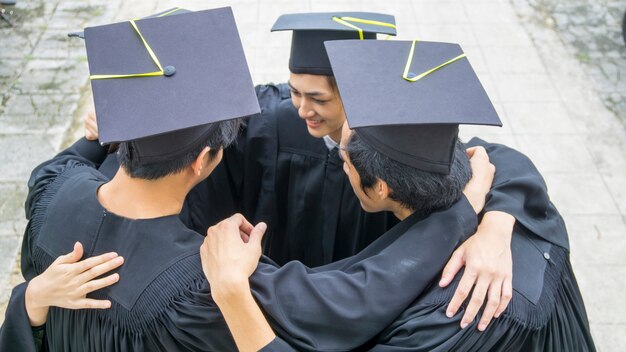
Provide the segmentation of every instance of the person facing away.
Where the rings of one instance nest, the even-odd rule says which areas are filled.
[[[21,268],[27,280],[43,273],[60,254],[67,253],[78,241],[84,245],[84,252],[91,257],[114,251],[124,257],[124,265],[117,271],[119,283],[93,292],[89,298],[111,302],[108,310],[76,310],[51,308],[47,315],[41,343],[46,350],[138,351],[147,350],[231,350],[236,347],[213,297],[220,297],[220,282],[212,291],[203,275],[198,250],[203,237],[185,227],[178,217],[186,192],[211,173],[222,157],[222,149],[234,139],[238,126],[238,117],[258,112],[258,107],[230,8],[88,28],[85,33],[95,102],[101,121],[101,142],[120,142],[119,161],[122,166],[111,181],[96,169],[106,156],[106,147],[83,139],[32,171],[27,202],[28,227],[25,234]],[[295,261],[281,268],[264,256],[250,282],[256,299],[283,340],[273,337],[262,346],[267,350],[280,350],[288,343],[304,350],[352,349],[372,338],[393,320],[431,281],[444,263],[422,249],[414,237],[418,235],[450,252],[457,239],[474,231],[488,186],[480,185],[469,193],[473,206],[463,196],[452,208],[425,219],[394,228],[362,254],[322,268],[310,269]],[[16,288],[2,331],[0,345],[29,351],[36,348],[29,329],[29,319],[24,302],[28,282]],[[206,65],[206,52],[220,53],[208,70],[200,72],[241,85],[235,106],[220,105],[225,98],[205,78],[201,87],[196,86],[199,61]],[[252,227],[240,217],[227,221],[248,233],[260,256],[260,237],[252,234]],[[121,61],[111,60],[122,47],[130,57]],[[399,258],[407,258],[395,276],[379,275],[397,269]],[[142,73],[153,64],[168,69]],[[193,103],[178,99],[185,91]],[[157,56],[146,55],[148,45]],[[196,40],[180,41],[180,36],[190,37]],[[169,117],[181,113],[180,119],[174,121]],[[136,116],[119,113],[133,110]],[[205,102],[211,91],[213,100]],[[424,268],[424,261],[434,266]]]

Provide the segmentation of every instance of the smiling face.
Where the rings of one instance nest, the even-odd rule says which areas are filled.
[[[336,88],[330,84],[328,76],[305,74],[297,74],[291,73],[289,81],[292,101],[300,117],[306,121],[308,132],[314,137],[319,138],[328,135],[337,142],[341,139],[341,128],[345,121],[345,116],[342,103]]]

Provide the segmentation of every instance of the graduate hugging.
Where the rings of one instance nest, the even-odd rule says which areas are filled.
[[[499,118],[462,49],[456,44],[413,41],[377,41],[376,33],[396,34],[392,16],[367,13],[320,13],[281,16],[274,30],[293,30],[289,85],[253,86],[231,8],[192,12],[176,9],[144,19],[86,28],[85,36],[97,121],[88,120],[88,135],[32,171],[26,207],[28,221],[22,252],[22,272],[27,281],[14,288],[0,335],[1,351],[337,351],[360,350],[393,351],[539,351],[594,350],[582,299],[569,263],[568,240],[564,223],[548,197],[545,183],[528,158],[509,148],[475,139],[464,145],[458,138],[459,124],[501,125]],[[468,258],[476,252],[489,253],[490,268],[480,267]],[[119,144],[115,153],[109,154],[109,144]]]

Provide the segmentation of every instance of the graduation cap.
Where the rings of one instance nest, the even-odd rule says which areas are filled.
[[[376,33],[396,36],[395,16],[377,13],[360,12],[330,12],[326,13],[312,13],[288,14],[280,16],[270,31],[293,30],[289,68],[292,73],[301,73],[321,75],[329,75],[333,74],[323,43],[330,40],[355,39],[376,39]]]
[[[176,7],[145,17],[143,18],[147,18],[160,17],[179,14],[191,12],[192,11],[185,9]],[[84,39],[84,31],[76,31],[74,32],[70,32],[66,35],[71,38],[77,38]]]
[[[173,158],[211,132],[212,123],[257,114],[260,110],[231,8],[227,8],[184,13],[173,16],[160,16],[94,27],[85,28],[85,36],[90,75],[101,143],[133,141],[135,155],[145,162]]]
[[[350,128],[355,130],[366,143],[379,152],[401,163],[426,171],[448,174],[452,163],[459,124],[496,125],[501,126],[501,122],[490,100],[459,44],[415,41],[372,41],[342,40],[325,43]]]

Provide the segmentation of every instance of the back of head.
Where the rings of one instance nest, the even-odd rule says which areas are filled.
[[[390,189],[390,198],[407,208],[422,215],[427,215],[433,212],[446,209],[450,207],[461,198],[463,189],[471,177],[471,170],[468,158],[462,143],[457,138],[454,150],[454,154],[449,173],[445,174],[436,172],[426,171],[401,163],[377,151],[359,137],[358,131],[352,131],[350,139],[346,144],[346,150],[349,155],[350,160],[361,179],[361,189],[372,188],[378,179],[386,182]]]
[[[119,163],[132,177],[155,179],[181,171],[195,159],[206,146],[212,148],[209,157],[215,157],[221,148],[228,146],[234,139],[238,130],[239,118],[258,114],[260,110],[233,14],[229,7],[194,12],[170,11],[143,19],[85,28],[85,37],[92,87],[101,143],[120,143]]]
[[[202,135],[193,143],[185,146],[175,154],[167,158],[159,157],[159,158],[147,161],[136,153],[138,143],[145,142],[149,137],[143,139],[143,141],[130,141],[120,143],[117,153],[118,162],[130,177],[149,180],[155,180],[169,175],[178,173],[190,165],[198,156],[205,147],[211,148],[209,155],[210,161],[216,157],[220,149],[228,147],[235,139],[239,130],[240,123],[240,119],[233,119],[231,120],[216,122],[210,125],[208,131]],[[169,134],[157,136],[152,138],[157,138],[161,139]],[[169,132],[171,134],[179,134],[184,131]],[[172,139],[176,139],[175,135]]]

